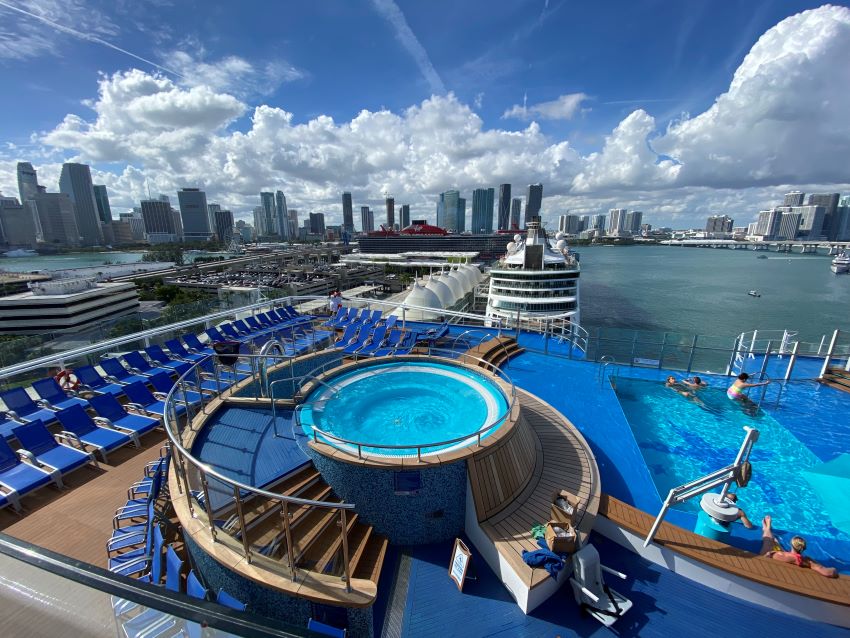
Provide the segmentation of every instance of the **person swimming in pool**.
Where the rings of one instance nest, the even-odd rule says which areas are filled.
[[[669,388],[673,390],[684,397],[689,397],[693,395],[684,388],[680,382],[676,380],[673,375],[669,375],[666,380],[665,387]]]
[[[837,577],[837,570],[833,567],[825,567],[808,558],[803,555],[807,545],[805,539],[800,536],[794,536],[791,540],[791,551],[783,551],[773,535],[771,525],[771,518],[768,514],[762,521],[762,546],[759,554],[771,559],[793,564],[805,568],[809,568],[823,576],[831,578]]]
[[[699,390],[707,387],[707,383],[705,383],[699,376],[695,376],[690,379],[683,379],[680,383],[691,390]]]
[[[770,380],[758,383],[748,383],[749,375],[743,371],[727,390],[726,394],[729,399],[740,402],[747,409],[752,411],[756,409],[756,405],[743,391],[748,388],[764,386],[769,385]]]

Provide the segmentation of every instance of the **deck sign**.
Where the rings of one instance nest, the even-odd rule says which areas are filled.
[[[449,572],[449,576],[456,584],[459,590],[462,591],[467,572],[471,558],[471,552],[460,539],[456,539],[453,550]]]

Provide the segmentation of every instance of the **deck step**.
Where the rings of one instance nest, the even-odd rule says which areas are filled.
[[[299,518],[297,524],[291,526],[291,531],[293,542],[293,551],[296,563],[300,563],[302,558],[315,542],[319,540],[327,531],[328,527],[334,525],[338,517],[337,510],[322,508],[308,508],[308,512]],[[325,498],[325,502],[340,502],[335,498]]]
[[[363,556],[373,532],[372,526],[364,524],[358,521],[352,530],[349,536],[349,572],[352,574],[356,573],[360,561]]]
[[[367,540],[367,545],[356,569],[352,574],[352,578],[361,578],[369,580],[377,585],[388,545],[388,538],[374,534]]]
[[[334,560],[342,548],[342,536],[340,532],[340,526],[339,512],[335,512],[335,519],[313,543],[308,551],[303,554],[299,562],[302,567],[321,573],[329,573],[334,564]],[[349,512],[347,516],[346,534],[350,535],[352,529],[357,522],[358,517],[357,513]]]
[[[267,547],[273,554],[273,549],[281,543],[285,535],[281,515],[282,506],[278,505],[269,511],[268,515],[248,525],[248,536],[251,544],[257,547]],[[322,500],[329,497],[332,489],[325,482],[316,482],[305,490],[297,495],[298,497],[313,500]],[[291,513],[290,524],[293,526],[310,511],[306,508],[293,506],[289,508]]]

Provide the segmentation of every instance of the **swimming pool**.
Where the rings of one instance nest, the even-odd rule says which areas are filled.
[[[318,436],[336,447],[353,448],[336,441],[333,437],[369,444],[362,447],[362,451],[378,455],[399,456],[416,455],[416,446],[423,445],[422,453],[426,454],[463,447],[477,441],[475,437],[445,445],[430,445],[470,435],[490,424],[495,424],[481,435],[484,439],[500,426],[509,404],[507,398],[497,384],[483,375],[462,366],[435,362],[400,361],[388,363],[375,363],[333,376],[311,391],[299,411],[300,424],[306,435],[312,437],[314,426],[332,437]],[[393,449],[380,446],[411,446]]]
[[[665,387],[664,382],[621,378],[616,380],[615,391],[662,501],[670,489],[730,464],[733,460],[744,436],[743,426],[756,427],[761,433],[751,455],[754,476],[748,486],[740,490],[740,503],[757,527],[763,514],[772,514],[775,529],[799,533],[807,538],[811,555],[819,560],[845,568],[850,544],[850,535],[835,526],[829,512],[806,478],[805,473],[822,465],[818,447],[824,445],[820,436],[812,440],[814,451],[777,420],[762,410],[755,416],[749,416],[735,403],[726,398],[724,389],[711,388],[700,391],[701,405],[685,398]],[[678,507],[694,512],[698,511],[698,498]]]

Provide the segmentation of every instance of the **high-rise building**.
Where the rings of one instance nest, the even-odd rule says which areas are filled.
[[[276,227],[278,235],[283,239],[290,239],[289,226],[289,219],[286,198],[283,192],[278,189],[275,194],[276,220]]]
[[[521,198],[512,198],[511,203],[510,222],[509,229],[518,231],[520,222],[522,210],[522,202]]]
[[[823,206],[817,205],[806,205],[808,206],[795,207],[791,208],[793,213],[799,213],[801,216],[799,231],[800,236],[804,238],[813,240],[822,238],[827,209]]]
[[[318,237],[324,238],[325,232],[325,219],[323,213],[309,213],[309,222],[310,234],[320,236]]]
[[[608,214],[607,233],[610,236],[619,236],[624,234],[626,229],[625,226],[625,220],[627,209],[610,209]]]
[[[106,185],[93,185],[93,188],[99,220],[104,224],[110,224],[112,221],[112,214],[108,196]]]
[[[403,204],[400,209],[400,224],[401,228],[405,228],[410,226],[410,204]]]
[[[782,211],[775,209],[760,211],[758,220],[756,221],[755,234],[763,237],[768,240],[773,239],[778,233],[781,220]]]
[[[542,204],[543,184],[541,183],[537,183],[528,185],[528,192],[526,202],[525,213],[524,220],[526,224],[530,221],[532,217],[539,216]]]
[[[571,235],[576,235],[586,228],[582,222],[582,217],[572,214],[560,215],[559,218],[558,231]]]
[[[726,215],[714,215],[708,217],[707,220],[705,230],[707,234],[722,234],[731,233],[734,223],[734,219]]]
[[[119,213],[119,222],[125,224],[128,228],[130,242],[142,242],[145,238],[145,227],[141,212],[136,213],[135,211],[133,212],[129,212]]]
[[[629,211],[625,213],[624,224],[624,228],[623,229],[626,233],[634,235],[639,235],[642,222],[642,211]]]
[[[793,240],[797,236],[802,219],[801,213],[789,212],[782,212],[780,217],[779,228],[777,234],[776,239]]]
[[[808,202],[808,206],[821,206],[825,208],[822,230],[822,234],[829,240],[835,240],[833,229],[833,218],[837,209],[840,197],[839,193],[833,193],[829,194],[813,194],[809,195]]]
[[[76,223],[83,245],[88,246],[102,245],[104,240],[97,208],[91,176],[90,167],[84,164],[76,163],[65,163],[62,168],[60,179],[60,192],[68,195],[72,201]]]
[[[387,229],[392,230],[394,226],[395,221],[394,198],[390,197],[386,197],[385,202],[386,207],[386,211]]]
[[[804,203],[805,193],[798,191],[792,191],[787,193],[786,193],[784,197],[783,206],[787,207],[802,206]]]
[[[19,203],[16,198],[0,197],[0,240],[12,247],[36,248],[38,231],[31,207],[26,203]]]
[[[488,234],[493,232],[493,219],[495,190],[492,188],[481,188],[473,190],[472,205],[472,213],[470,229],[473,234],[484,233]]]
[[[197,188],[182,188],[178,193],[178,198],[184,241],[208,241],[214,236],[214,229],[210,221],[209,209],[205,192]]]
[[[276,234],[277,230],[276,224],[277,212],[274,192],[260,192],[260,198],[264,216],[263,223],[264,235],[269,235]]]
[[[233,236],[234,221],[232,212],[228,210],[219,209],[213,211],[214,228],[218,241],[224,244],[229,243]]]
[[[298,228],[298,209],[288,209],[289,227],[289,239],[293,241],[299,237]]]
[[[590,226],[587,228],[597,231],[598,234],[604,234],[606,227],[606,216],[603,214],[592,215]]]
[[[450,232],[463,232],[465,228],[466,199],[460,197],[459,191],[455,190],[451,190],[440,194],[437,209],[437,226],[445,229]]]
[[[343,229],[346,233],[353,234],[354,232],[353,208],[352,201],[352,196],[350,192],[343,192],[342,195],[343,223],[342,225]]]
[[[266,235],[266,230],[265,221],[264,210],[262,206],[257,206],[253,208],[253,214],[254,226],[256,233],[258,237]]]
[[[498,218],[497,222],[498,226],[498,230],[508,230],[510,226],[511,189],[511,184],[500,184],[499,189]]]
[[[74,246],[78,246],[83,243],[77,221],[74,205],[69,195],[65,193],[40,193],[31,201],[31,210],[35,210],[41,231],[43,241],[47,243]]]
[[[836,209],[835,215],[832,222],[832,229],[834,237],[834,241],[850,241],[850,196],[846,196],[840,201],[840,205]]]
[[[37,173],[33,167],[29,162],[18,162],[17,167],[17,179],[21,206],[28,200],[34,199],[36,195],[44,190],[38,186]]]
[[[177,224],[177,217],[168,202],[158,200],[141,200],[141,211],[145,232],[151,243],[169,243],[178,241],[180,234]]]
[[[370,232],[374,231],[374,216],[372,211],[369,206],[361,206],[361,232]]]

